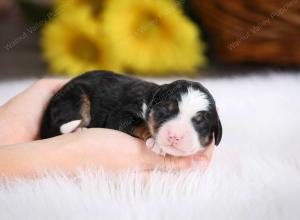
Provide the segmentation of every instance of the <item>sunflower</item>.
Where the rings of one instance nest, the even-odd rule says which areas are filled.
[[[109,47],[108,43],[106,41],[106,36],[99,31],[99,23],[93,19],[88,10],[84,9],[78,9],[73,11],[69,11],[61,14],[46,25],[42,32],[42,41],[43,55],[48,62],[51,70],[56,73],[63,73],[71,76],[79,74],[85,71],[97,69],[109,69],[117,71],[119,70],[118,65],[115,61],[113,54]]]
[[[125,69],[146,75],[151,74],[160,75],[166,73],[195,73],[195,68],[205,63],[205,59],[202,54],[204,47],[199,40],[199,33],[197,28],[183,13],[174,0],[111,0],[106,3],[106,8],[103,15],[103,30],[111,41],[112,48],[115,50],[118,58],[123,65]]]
[[[67,9],[72,8],[86,8],[90,10],[94,16],[99,16],[104,9],[106,4],[107,0],[56,0],[55,3],[55,7],[56,9],[63,8]]]

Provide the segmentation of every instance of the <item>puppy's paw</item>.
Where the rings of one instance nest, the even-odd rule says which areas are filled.
[[[146,140],[146,144],[147,148],[151,150],[157,154],[164,156],[165,156],[165,154],[162,150],[157,143],[156,143],[154,138],[149,138]]]
[[[155,140],[152,138],[148,138],[145,143],[146,143],[146,145],[148,149],[152,149],[155,143]]]

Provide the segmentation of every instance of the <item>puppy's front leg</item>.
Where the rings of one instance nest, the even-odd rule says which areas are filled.
[[[161,147],[156,143],[154,138],[151,137],[146,140],[146,144],[147,148],[151,150],[157,154],[164,156],[166,155],[166,153],[162,151]]]
[[[132,133],[133,135],[134,136],[139,138],[145,141],[149,139],[150,137],[151,139],[151,135],[149,130],[145,123],[142,123],[142,124],[134,128]]]
[[[165,153],[161,150],[160,146],[156,143],[154,138],[151,135],[147,125],[144,123],[141,124],[141,125],[135,128],[134,128],[133,132],[133,136],[135,136],[145,141],[147,148],[156,153],[157,154],[165,156]]]

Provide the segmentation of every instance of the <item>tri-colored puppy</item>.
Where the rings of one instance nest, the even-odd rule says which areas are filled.
[[[135,78],[117,74],[106,71],[94,71],[82,75],[72,80],[63,87],[51,100],[44,116],[41,129],[41,138],[47,138],[75,131],[80,128],[108,128],[118,130],[142,139],[146,141],[148,147],[157,153],[162,154],[168,154],[176,156],[184,156],[191,155],[203,149],[210,144],[214,135],[218,146],[222,136],[222,127],[216,109],[215,101],[207,89],[197,82],[182,80],[178,80],[169,84],[159,85]]]

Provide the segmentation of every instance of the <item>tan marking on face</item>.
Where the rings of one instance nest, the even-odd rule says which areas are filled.
[[[151,137],[151,136],[150,132],[148,128],[144,123],[142,126],[138,127],[133,130],[133,134],[137,137],[145,141],[149,138]]]
[[[91,119],[90,106],[90,102],[89,98],[86,93],[83,93],[82,96],[82,100],[81,113],[80,111],[82,119],[81,127],[87,127],[90,123]]]
[[[157,125],[155,119],[154,121],[154,117],[153,112],[150,112],[148,122],[148,127],[150,132],[153,137],[155,137],[157,133]]]

